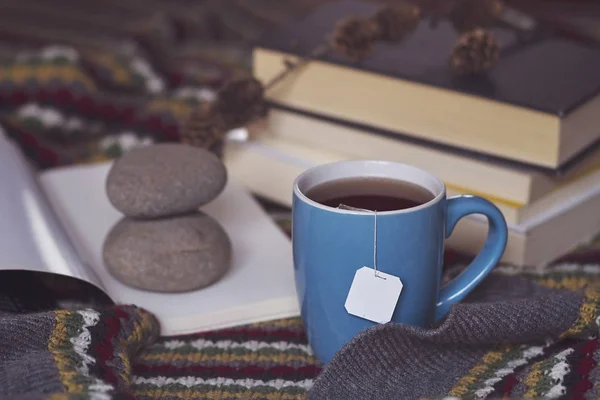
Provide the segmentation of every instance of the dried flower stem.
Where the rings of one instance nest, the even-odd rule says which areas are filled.
[[[284,63],[284,69],[278,74],[270,80],[264,85],[265,91],[271,88],[284,79],[292,72],[306,65],[312,60],[323,56],[327,54],[331,49],[331,45],[327,42],[322,44],[314,49],[308,56],[302,58],[296,62],[291,62],[287,59]]]

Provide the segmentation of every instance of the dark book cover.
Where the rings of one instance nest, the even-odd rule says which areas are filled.
[[[332,51],[320,60],[335,64],[399,78],[540,111],[563,117],[583,103],[600,93],[600,44],[594,45],[564,35],[542,24],[530,40],[520,42],[515,31],[508,28],[493,27],[489,29],[500,44],[500,58],[495,66],[484,74],[477,76],[460,77],[453,73],[449,64],[449,55],[459,35],[448,21],[442,19],[436,27],[431,27],[428,20],[423,20],[415,31],[399,44],[377,43],[374,52],[362,62],[354,62]],[[325,4],[304,18],[281,26],[264,34],[254,46],[258,47],[303,56],[310,54],[332,31],[337,21],[349,16],[371,16],[381,5],[376,3],[348,0]]]

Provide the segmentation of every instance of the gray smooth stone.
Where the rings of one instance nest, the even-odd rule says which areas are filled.
[[[121,219],[111,230],[104,241],[103,254],[104,262],[112,275],[124,284],[141,289],[160,292],[183,292],[200,289],[210,285],[219,280],[230,269],[231,259],[231,243],[227,234],[218,222],[203,213],[198,212],[188,215],[164,219],[146,220]]]
[[[163,143],[132,150],[116,160],[109,172],[106,182],[106,192],[111,204],[126,216],[134,218],[156,218],[192,212],[216,198],[222,191],[227,181],[227,171],[221,160],[214,154],[206,150],[179,143]]]

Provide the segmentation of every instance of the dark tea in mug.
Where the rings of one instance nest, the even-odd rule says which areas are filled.
[[[308,198],[323,205],[336,208],[341,205],[380,212],[400,210],[411,208],[421,205],[433,200],[434,196],[430,191],[418,185],[409,182],[387,178],[363,177],[334,180],[318,185],[308,190],[305,194]]]

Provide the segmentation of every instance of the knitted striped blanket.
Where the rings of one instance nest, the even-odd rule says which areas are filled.
[[[402,348],[402,341],[415,333],[405,332],[398,336],[401,327],[385,324],[362,335],[343,349],[329,365],[323,366],[312,356],[300,319],[286,319],[179,337],[157,337],[158,324],[151,314],[133,306],[116,306],[106,309],[86,309],[9,313],[0,314],[0,398],[63,399],[137,398],[142,399],[302,399],[307,397],[335,399],[360,398],[464,398],[598,398],[600,349],[598,333],[600,294],[600,238],[540,273],[526,274],[501,267],[482,289],[487,301],[470,305],[484,308],[514,295],[521,302],[515,312],[504,316],[476,314],[461,322],[463,331],[458,338],[448,336],[442,347],[431,347],[443,361],[454,355],[461,367],[436,361],[423,365],[432,355],[415,355],[404,362],[390,363],[396,353],[387,347]],[[482,324],[492,324],[482,336],[471,334]],[[490,343],[487,335],[503,336],[502,340]],[[419,377],[401,385],[402,376]],[[459,260],[456,255],[448,254],[448,262]],[[525,299],[540,288],[547,291]],[[521,335],[511,337],[510,325]],[[530,321],[546,320],[543,326]],[[469,337],[478,338],[472,343],[467,342]],[[424,335],[434,336],[433,329]],[[461,350],[461,342],[469,344]]]

